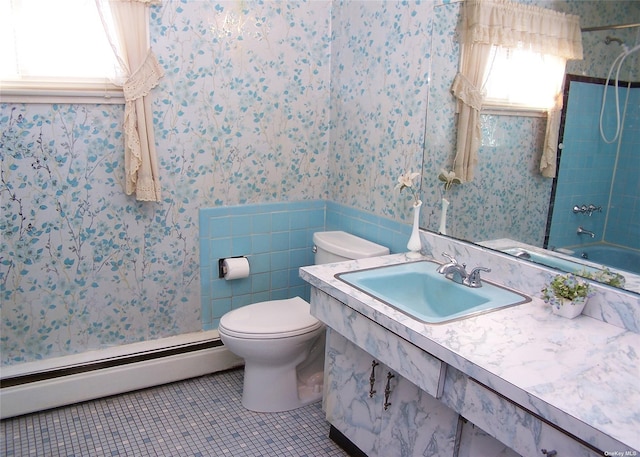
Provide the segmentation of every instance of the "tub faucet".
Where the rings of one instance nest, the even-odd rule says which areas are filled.
[[[591,231],[585,229],[581,226],[579,226],[577,230],[577,234],[580,235],[584,234],[588,235],[592,238],[595,238],[595,233]]]

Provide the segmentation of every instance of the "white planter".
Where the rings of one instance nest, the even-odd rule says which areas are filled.
[[[552,312],[557,315],[570,319],[574,318],[581,314],[586,304],[587,300],[586,298],[584,301],[575,303],[567,299],[562,299],[562,304],[559,308],[552,304]]]

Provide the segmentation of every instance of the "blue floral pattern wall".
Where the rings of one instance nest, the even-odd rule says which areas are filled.
[[[420,171],[423,153],[429,85],[431,31],[434,12],[432,2],[412,2],[350,1],[335,2],[332,21],[331,126],[331,142],[329,166],[329,196],[334,201],[399,220],[408,220],[411,208],[411,195],[394,192],[398,176],[407,170]]]
[[[152,94],[163,198],[161,203],[139,203],[123,194],[122,107],[116,105],[0,104],[1,205],[0,230],[1,364],[13,364],[202,330],[199,277],[198,212],[200,208],[271,202],[327,199],[398,221],[409,221],[411,200],[393,189],[400,171],[423,168],[424,226],[436,228],[441,190],[436,173],[452,161],[455,133],[454,105],[448,89],[458,64],[456,27],[461,3],[445,1],[194,1],[166,0],[151,13],[151,44],[166,74]],[[482,163],[476,188],[452,190],[453,232],[491,237],[487,224],[478,224],[479,190],[507,175],[539,213],[547,209],[549,183],[540,182],[533,169],[544,129],[541,119],[486,117]],[[533,3],[580,12],[607,3],[607,13],[596,16],[596,23],[628,20],[628,2],[540,1]],[[531,207],[515,215],[503,199],[512,195],[506,186],[500,186],[491,198],[510,218],[504,224],[528,226]]]
[[[326,1],[303,2],[167,1],[152,9],[151,44],[167,74],[153,93],[156,141],[159,154],[163,201],[157,204],[139,203],[123,194],[122,106],[111,105],[72,105],[0,104],[2,171],[0,193],[2,199],[0,272],[2,311],[0,337],[3,364],[18,363],[201,330],[198,237],[198,210],[202,207],[325,198],[327,149],[329,128],[330,2]]]

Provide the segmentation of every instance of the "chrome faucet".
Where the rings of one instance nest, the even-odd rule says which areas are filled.
[[[443,251],[442,256],[448,258],[449,262],[444,264],[439,267],[438,266],[437,272],[441,274],[444,274],[446,268],[450,266],[457,265],[458,263],[456,259],[452,256],[449,254]]]
[[[577,230],[577,234],[580,235],[584,234],[588,235],[592,238],[595,238],[595,233],[591,231],[585,229],[581,226],[579,226]]]
[[[490,272],[490,269],[483,267],[477,267],[473,269],[471,273],[467,273],[466,268],[466,264],[459,264],[455,258],[447,253],[443,252],[442,255],[450,260],[449,262],[438,267],[437,272],[444,275],[448,279],[468,287],[477,288],[482,286],[480,275],[481,270],[482,271]]]
[[[462,284],[467,280],[468,275],[465,268],[465,265],[456,264],[454,265],[450,265],[445,268],[442,274],[444,274],[446,278],[451,280],[457,283]]]
[[[463,284],[469,287],[473,288],[477,288],[482,287],[481,279],[480,274],[481,271],[488,272],[492,270],[484,267],[475,267],[463,282]]]
[[[454,257],[449,254],[443,251],[442,256],[448,258],[449,262],[444,264],[439,267],[438,266],[437,272],[444,275],[448,274],[450,270],[451,270],[455,267],[459,266],[458,262]],[[465,265],[461,265],[464,272],[464,276],[466,277],[466,271],[464,271]]]

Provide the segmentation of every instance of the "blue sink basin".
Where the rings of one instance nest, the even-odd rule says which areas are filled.
[[[421,261],[335,274],[336,278],[404,313],[425,323],[434,324],[444,323],[532,301],[527,296],[483,280],[481,288],[471,288],[454,282],[437,273],[438,263],[430,261]]]

